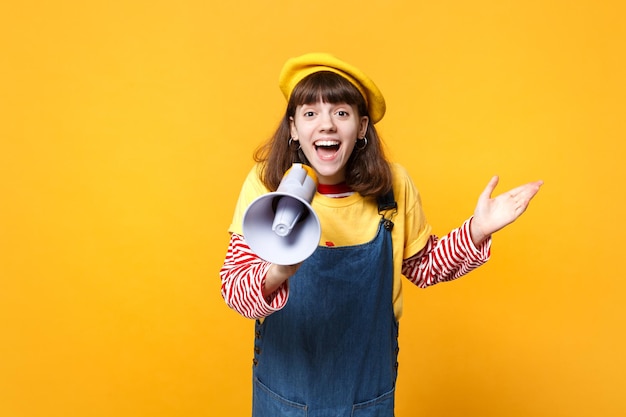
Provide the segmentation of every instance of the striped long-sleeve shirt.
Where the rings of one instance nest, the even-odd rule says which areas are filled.
[[[241,235],[232,233],[225,261],[220,271],[221,281],[221,293],[227,304],[242,315],[249,318],[260,318],[265,317],[283,308],[288,299],[289,293],[288,280],[267,298],[262,295],[263,282],[270,264],[256,256],[250,249]],[[471,218],[461,226],[440,239],[432,234],[423,249],[402,263],[402,274],[418,287],[423,288],[458,278],[486,262],[490,255],[490,238],[477,249],[472,242],[469,229]]]

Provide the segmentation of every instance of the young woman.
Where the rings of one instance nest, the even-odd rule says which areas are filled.
[[[230,229],[231,239],[225,261],[221,270],[222,294],[227,304],[245,317],[256,319],[253,379],[253,417],[276,416],[393,416],[398,347],[398,321],[402,312],[402,275],[421,288],[460,277],[488,260],[492,234],[516,220],[524,211],[541,186],[541,181],[529,183],[492,198],[498,179],[494,176],[480,196],[473,217],[441,239],[433,235],[423,213],[419,193],[404,168],[387,160],[374,125],[385,115],[385,101],[379,89],[362,71],[328,54],[314,53],[287,60],[280,76],[279,85],[288,102],[285,114],[275,134],[256,154],[257,163],[244,182]],[[245,210],[254,199],[277,188],[285,173],[294,163],[302,163],[312,167],[320,184],[311,204],[320,220],[322,232],[320,243],[313,255],[298,265],[276,265],[259,258],[246,243],[241,224]]]

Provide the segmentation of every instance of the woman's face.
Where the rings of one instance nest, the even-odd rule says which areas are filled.
[[[323,184],[336,184],[345,180],[346,164],[355,147],[356,139],[364,137],[367,130],[368,122],[368,116],[360,116],[356,107],[345,103],[327,103],[319,101],[315,103],[301,105],[296,108],[295,115],[290,118],[291,136],[294,141],[298,141],[304,154],[317,174],[319,182]]]

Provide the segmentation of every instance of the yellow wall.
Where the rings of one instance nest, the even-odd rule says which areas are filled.
[[[406,286],[406,312],[401,324],[401,363],[397,403],[397,416],[625,416],[626,284],[623,271],[625,148],[624,3],[616,0],[500,1],[258,1],[40,1],[5,1],[0,8],[0,415],[8,417],[99,416],[246,416],[250,409],[251,323],[225,307],[220,297],[218,271],[226,249],[231,211],[255,146],[274,129],[284,104],[276,83],[285,58],[310,51],[329,51],[359,66],[376,80],[388,100],[388,115],[379,125],[393,158],[408,167],[423,195],[427,216],[441,235],[471,215],[475,200],[492,174],[502,175],[501,190],[539,177],[547,182],[531,208],[518,223],[496,235],[490,264],[459,281],[424,290]]]

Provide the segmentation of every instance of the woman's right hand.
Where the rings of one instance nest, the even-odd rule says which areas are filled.
[[[263,288],[263,296],[266,297],[270,295],[275,291],[287,280],[296,273],[299,268],[301,263],[293,265],[285,265],[271,264],[268,270]]]

